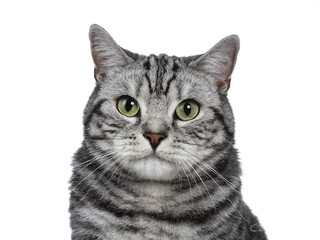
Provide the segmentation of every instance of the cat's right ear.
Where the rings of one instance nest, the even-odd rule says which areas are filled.
[[[91,45],[91,50],[94,63],[95,64],[94,75],[97,82],[102,82],[106,75],[108,70],[113,67],[120,67],[125,65],[133,61],[133,59],[126,55],[122,48],[116,43],[106,30],[98,25],[94,24],[90,28],[89,37]]]

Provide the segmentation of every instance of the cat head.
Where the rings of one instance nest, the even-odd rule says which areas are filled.
[[[234,123],[232,111],[227,98],[227,92],[230,86],[231,75],[236,62],[237,55],[239,48],[239,38],[234,35],[225,38],[204,54],[190,57],[182,57],[168,56],[164,54],[157,56],[153,55],[145,56],[132,53],[120,47],[104,29],[97,25],[92,25],[90,29],[90,38],[92,55],[95,66],[94,71],[96,82],[96,87],[85,109],[84,120],[85,144],[98,161],[107,168],[122,171],[142,179],[167,181],[178,178],[182,174],[196,167],[203,167],[207,164],[212,165],[220,157],[234,144]]]

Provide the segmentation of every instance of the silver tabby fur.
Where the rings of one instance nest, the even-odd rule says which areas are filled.
[[[163,55],[141,56],[120,48],[104,29],[96,25],[92,25],[90,31],[91,48],[95,67],[96,86],[84,111],[84,140],[82,146],[74,156],[70,203],[72,240],[210,240],[263,240],[267,239],[257,219],[242,200],[239,162],[234,144],[234,117],[227,98],[227,92],[239,48],[239,38],[234,35],[225,38],[205,54],[191,57],[179,57]],[[175,107],[185,99],[193,99],[199,103],[200,111],[197,117],[189,121],[180,121],[175,114]],[[140,113],[134,117],[126,117],[117,110],[117,98],[127,95],[137,100],[140,106]],[[154,152],[149,142],[142,134],[149,133],[161,133],[167,136]]]

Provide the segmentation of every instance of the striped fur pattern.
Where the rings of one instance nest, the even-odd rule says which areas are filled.
[[[227,97],[230,80],[240,43],[236,36],[227,37],[205,54],[192,57],[170,57],[164,54],[145,56],[134,54],[119,47],[105,30],[94,24],[90,30],[90,38],[95,70],[96,86],[84,111],[84,140],[82,146],[75,155],[73,161],[73,174],[71,180],[71,193],[70,204],[72,240],[210,240],[265,240],[266,236],[257,219],[242,200],[241,193],[240,168],[236,150],[234,146],[234,119]],[[197,117],[189,121],[180,121],[175,114],[175,107],[185,99],[192,99],[199,103],[200,111]],[[134,117],[126,117],[117,110],[117,99],[122,96],[130,96],[140,104],[139,114]],[[144,133],[161,133],[166,135],[154,152]]]

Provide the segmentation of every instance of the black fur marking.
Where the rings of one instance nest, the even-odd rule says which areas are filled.
[[[144,230],[147,228],[139,228],[132,225],[120,226],[116,225],[118,226],[114,226],[120,231],[124,231],[127,232],[136,233],[142,230]]]
[[[88,135],[87,131],[85,135],[87,139],[99,141],[100,140],[108,140],[109,138],[105,136],[99,135],[90,135],[89,137],[89,133]]]
[[[86,232],[90,232],[94,234],[95,233],[96,233],[100,231],[100,228],[97,227],[90,222],[86,220],[79,218],[74,218],[76,217],[72,218],[71,219],[72,224],[76,224],[83,229],[86,229]]]
[[[137,86],[136,91],[136,96],[138,97],[140,93],[140,90],[143,84],[143,80],[142,82],[141,78]]]
[[[223,114],[217,109],[213,107],[210,107],[210,108],[214,113],[217,120],[221,122],[223,126],[225,131],[226,131],[228,139],[230,140],[234,139],[234,133],[231,131],[230,130],[228,126],[225,121]]]
[[[139,217],[147,217],[155,220],[168,222],[172,224],[189,223],[198,224],[202,224],[204,223],[214,216],[216,217],[220,212],[233,206],[232,204],[240,196],[236,193],[234,193],[229,196],[228,200],[220,202],[214,207],[210,208],[206,210],[198,210],[200,211],[189,210],[185,212],[178,215],[173,215],[171,212],[155,213],[140,210],[130,209],[123,209],[119,207],[111,201],[107,199],[101,200],[100,194],[98,194],[93,188],[90,195],[90,200],[95,206],[97,208],[108,212],[119,218],[127,217],[132,219]]]
[[[148,71],[149,71],[151,67],[150,64],[150,60],[149,59],[143,64],[145,65],[143,65],[145,70]]]
[[[97,114],[101,116],[103,114],[100,111],[101,106],[106,100],[107,102],[107,99],[103,99],[101,100],[97,103],[95,105],[91,111],[91,112],[87,118],[85,119],[84,126],[87,126],[88,123],[92,121],[91,120],[94,114]]]
[[[122,126],[115,124],[109,124],[107,123],[108,126],[113,127],[119,129],[123,127],[124,126]]]
[[[172,81],[176,79],[176,74],[174,74],[171,79],[167,82],[167,86],[164,93],[167,97],[167,95],[169,91],[170,85],[172,82]]]
[[[103,130],[104,133],[109,133],[113,134],[119,132],[115,130],[111,130],[109,129],[107,130]]]
[[[151,95],[153,91],[151,81],[147,73],[145,75],[146,80],[147,79],[149,87],[149,92]]]
[[[100,240],[102,239],[97,236],[95,236],[85,233],[87,234],[81,234],[80,236],[80,233],[75,233],[77,234],[72,234],[72,238],[70,239],[75,240]]]
[[[176,72],[180,67],[176,62],[175,60],[172,70],[172,71]]]

